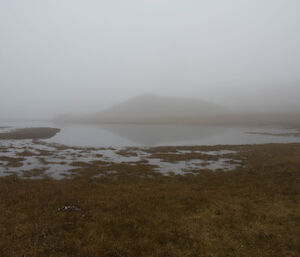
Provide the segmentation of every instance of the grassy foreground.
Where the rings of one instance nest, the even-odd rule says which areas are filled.
[[[57,181],[52,179],[30,180],[22,180],[15,176],[0,178],[0,256],[7,257],[66,257],[98,257],[156,256],[223,257],[227,256],[296,257],[300,256],[300,144],[272,144],[270,145],[245,146],[241,157],[244,161],[243,166],[229,172],[213,172],[205,171],[184,176],[175,176],[165,177],[161,176],[145,177],[130,175],[125,176],[92,178],[83,175],[70,180]]]

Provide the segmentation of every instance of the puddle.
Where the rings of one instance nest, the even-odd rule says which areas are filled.
[[[163,161],[160,159],[152,158],[147,160],[149,164],[157,166],[155,170],[165,175],[167,175],[171,172],[177,175],[183,175],[188,172],[190,171],[194,172],[204,170],[210,170],[214,171],[219,170],[227,171],[235,169],[238,165],[239,164],[229,164],[230,159],[227,159],[223,158],[216,161],[209,161],[205,160],[193,159],[186,161],[180,161],[172,163]]]

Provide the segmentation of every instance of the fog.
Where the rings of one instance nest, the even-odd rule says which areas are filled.
[[[154,93],[162,96],[195,98],[245,111],[300,111],[300,15],[300,0],[266,0],[256,1],[250,0],[190,1],[178,0],[112,0],[108,1],[84,0],[0,0],[0,119],[45,119],[60,114],[82,114],[95,113],[134,96],[147,93]]]

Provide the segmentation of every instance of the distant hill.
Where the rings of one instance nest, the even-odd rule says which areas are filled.
[[[88,122],[111,123],[165,123],[199,121],[200,118],[224,114],[228,112],[223,106],[196,99],[164,97],[151,94],[147,94],[135,97],[97,113],[83,117],[73,117],[64,115],[56,118],[56,121],[79,122]]]
[[[56,117],[55,122],[80,123],[122,123],[151,124],[199,124],[222,125],[269,125],[300,126],[300,114],[297,112],[266,112],[264,111],[255,113],[251,112],[229,111],[226,107],[212,103],[196,99],[164,97],[150,94],[135,97],[100,112],[93,114],[79,117],[65,116]]]
[[[103,122],[139,122],[144,123],[167,122],[180,121],[214,115],[218,114],[222,114],[226,112],[224,107],[211,103],[195,99],[163,97],[161,96],[146,94],[148,95],[141,95],[128,100],[87,118],[89,120]]]

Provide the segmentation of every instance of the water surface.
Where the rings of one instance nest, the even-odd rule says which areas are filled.
[[[295,135],[291,136],[277,136],[257,134],[250,134],[247,132],[270,133],[286,133],[297,132],[297,130],[278,127],[249,127],[227,126],[182,125],[126,124],[75,124],[65,125],[46,122],[0,122],[1,127],[37,127],[41,126],[48,127],[60,128],[62,131],[50,139],[46,140],[47,142],[78,146],[109,147],[141,146],[184,145],[206,145],[229,144],[252,144],[275,143],[283,143],[300,142],[300,137]],[[7,128],[3,129],[7,132]]]

